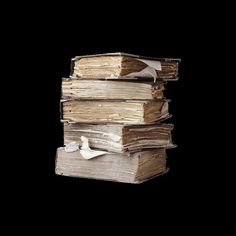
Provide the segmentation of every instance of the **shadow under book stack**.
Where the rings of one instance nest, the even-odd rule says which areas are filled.
[[[101,54],[77,57],[72,60],[71,77],[62,80],[61,118],[64,126],[64,147],[58,148],[56,162],[56,174],[68,176],[98,179],[130,183],[139,183],[167,172],[166,159],[166,149],[175,147],[171,138],[172,124],[161,123],[170,116],[168,109],[168,102],[163,93],[166,80],[177,80],[179,59],[168,59],[152,58],[122,53]]]

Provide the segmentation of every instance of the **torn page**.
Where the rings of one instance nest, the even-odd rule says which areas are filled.
[[[162,70],[161,66],[161,62],[160,61],[146,60],[140,59],[136,59],[144,63],[150,67],[154,68],[156,70],[161,71]]]
[[[87,159],[91,159],[95,157],[103,155],[108,153],[109,152],[97,150],[93,150],[89,147],[88,138],[84,137],[86,136],[81,136],[82,145],[80,149],[80,153],[83,158],[89,160]]]
[[[133,72],[125,76],[130,77],[150,77],[154,78],[154,82],[155,82],[157,77],[156,70],[160,71],[162,70],[160,61],[145,60],[141,59],[136,59],[146,64],[148,66],[141,71],[137,72]]]

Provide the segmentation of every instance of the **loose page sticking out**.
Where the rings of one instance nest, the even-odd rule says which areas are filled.
[[[150,67],[154,68],[156,70],[161,71],[162,69],[160,61],[147,60],[139,59],[138,60],[144,63]]]
[[[89,160],[87,159],[91,159],[95,157],[103,155],[109,152],[97,150],[92,150],[89,146],[88,142],[88,138],[84,137],[86,136],[81,136],[82,145],[80,149],[80,153],[83,158]]]
[[[156,70],[160,71],[162,70],[161,65],[162,64],[158,61],[146,60],[140,59],[136,59],[146,64],[148,66],[141,71],[139,72],[134,72],[127,75],[127,77],[153,77],[155,83],[157,77]]]

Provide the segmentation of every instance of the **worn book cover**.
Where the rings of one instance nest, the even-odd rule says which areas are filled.
[[[139,150],[154,148],[172,148],[176,146],[172,142],[171,132],[174,126],[170,124],[159,124],[137,125],[108,124],[92,124],[72,123],[64,122],[64,144],[66,145],[72,142],[76,142],[81,145],[81,137],[86,136],[89,141],[89,146],[92,148],[104,150],[112,152],[120,153],[128,151],[131,152],[135,152]]]
[[[164,97],[163,90],[164,92],[164,85],[163,81],[155,81],[157,82],[141,80],[137,81],[131,80],[100,80],[82,79],[78,79],[64,78],[62,81],[62,98],[70,98],[82,100],[98,100],[102,99],[125,100],[142,100],[163,99]]]
[[[133,124],[143,124],[158,121],[165,119],[169,117],[168,106],[168,100],[146,101],[145,100],[139,101],[125,101],[107,100],[101,101],[93,100],[95,101],[87,100],[89,101],[73,100],[61,100],[61,116],[62,120],[83,123],[110,123]]]
[[[57,149],[56,166],[55,170],[57,175],[63,175],[73,177],[89,178],[93,179],[97,179],[121,182],[128,183],[140,183],[156,176],[164,173],[167,171],[166,164],[166,154],[164,149],[155,149],[148,151],[144,151],[131,154],[129,153],[115,154],[117,153],[110,153],[87,160],[82,157],[79,151],[69,153],[65,151],[63,147]]]
[[[181,59],[162,58],[146,57],[138,55],[123,53],[120,52],[116,53],[109,53],[89,55],[78,56],[72,59],[71,72],[71,76],[80,78],[101,79],[107,78],[108,79],[114,79],[121,78],[119,79],[136,78],[151,78],[167,80],[173,80],[177,79],[178,73],[178,65]]]

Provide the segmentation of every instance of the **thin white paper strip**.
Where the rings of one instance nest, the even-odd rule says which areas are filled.
[[[156,70],[161,71],[162,70],[160,61],[146,60],[140,59],[136,59],[144,63],[150,67],[154,68]]]
[[[141,71],[139,72],[134,72],[127,75],[127,77],[153,77],[155,82],[157,77],[156,70],[162,71],[160,70],[162,70],[160,61],[145,60],[141,59],[136,59],[146,64],[148,66]]]
[[[86,136],[81,136],[82,145],[80,149],[80,153],[83,158],[89,160],[87,159],[91,159],[95,157],[103,155],[109,152],[97,150],[93,150],[89,147],[88,138],[84,137]]]
[[[137,72],[133,72],[125,76],[123,76],[128,78],[141,77],[150,77],[154,78],[154,82],[155,82],[157,77],[156,70],[159,71],[161,71],[162,70],[161,63],[160,61],[147,60],[143,59],[136,59],[146,64],[148,66],[141,71]],[[119,77],[112,75],[111,76],[104,78],[107,79],[115,79]]]
[[[149,66],[146,67],[146,68],[139,72],[134,72],[127,75],[125,76],[130,77],[150,77],[154,78],[154,81],[156,81],[157,76],[156,71],[155,69]]]

